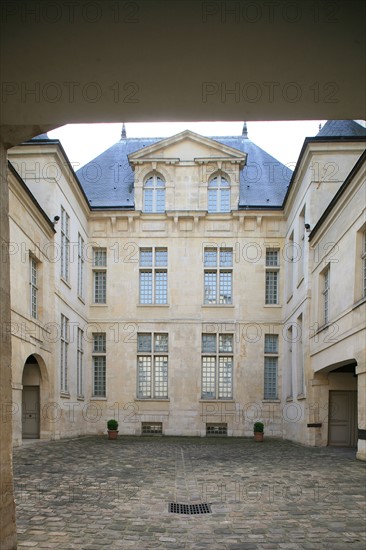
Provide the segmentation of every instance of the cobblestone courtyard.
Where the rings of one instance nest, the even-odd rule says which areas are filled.
[[[208,550],[301,549],[364,550],[366,545],[365,524],[365,463],[355,460],[353,451],[324,448],[307,448],[283,441],[268,439],[259,444],[250,439],[226,438],[120,437],[115,443],[101,436],[51,442],[32,443],[14,450],[14,465],[19,547],[98,550],[105,548],[129,550],[162,549]],[[167,512],[169,502],[188,504],[210,503],[212,512],[200,515],[181,515]]]

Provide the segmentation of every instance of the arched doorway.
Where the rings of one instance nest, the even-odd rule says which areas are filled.
[[[345,361],[345,362],[329,371],[328,378],[330,383],[329,394],[329,411],[328,434],[328,445],[340,447],[356,447],[358,438],[357,421],[357,377],[355,371],[357,364],[355,360]]]
[[[22,379],[22,384],[23,388],[22,393],[22,439],[36,439],[40,438],[40,401],[41,379],[41,371],[37,360],[34,355],[30,355],[25,362]]]

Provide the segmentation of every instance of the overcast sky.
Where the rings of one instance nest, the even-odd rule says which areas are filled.
[[[248,136],[251,140],[278,160],[293,169],[298,157],[305,138],[315,136],[319,130],[319,124],[325,125],[326,120],[317,121],[248,122]],[[118,141],[121,133],[121,122],[111,124],[75,124],[63,126],[47,133],[50,138],[60,140],[75,170],[87,163]],[[217,136],[242,135],[243,122],[183,122],[161,123],[126,123],[127,137],[168,137],[188,129],[205,136]]]

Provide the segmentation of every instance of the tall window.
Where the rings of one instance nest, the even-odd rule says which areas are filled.
[[[61,380],[61,392],[66,393],[68,392],[68,353],[69,331],[69,321],[67,317],[61,314],[61,366],[60,370]]]
[[[233,255],[232,248],[204,248],[204,304],[232,304],[232,277]]]
[[[168,398],[168,334],[164,333],[139,333],[137,336],[137,353],[138,383],[137,392],[138,398],[142,398],[159,399]]]
[[[293,295],[294,277],[294,255],[295,251],[294,246],[294,232],[292,231],[289,238],[286,249],[286,258],[287,266],[286,264],[287,270],[286,268],[287,274],[287,300],[290,300]]]
[[[302,337],[303,328],[302,315],[300,315],[297,320],[297,328],[296,347],[296,351],[297,359],[296,363],[297,369],[297,395],[301,397],[304,393],[304,365],[303,342],[303,335]]]
[[[264,399],[278,399],[278,394],[277,380],[278,376],[278,335],[272,334],[265,334],[264,349]]]
[[[139,267],[140,304],[167,304],[167,278],[168,256],[168,252],[167,248],[140,248]]]
[[[38,276],[37,261],[32,257],[30,257],[30,312],[32,317],[36,319],[38,318]]]
[[[265,294],[265,304],[271,305],[279,303],[279,249],[267,249],[266,253]]]
[[[107,271],[106,269],[107,265],[107,252],[105,248],[94,248],[93,251],[93,302],[97,304],[106,304],[106,293]]]
[[[70,252],[70,218],[69,216],[63,207],[61,207],[61,277],[67,281],[69,280],[69,274]]]
[[[77,330],[77,393],[78,397],[82,397],[84,393],[83,388],[83,337],[84,335],[82,330],[79,327]]]
[[[233,334],[202,334],[202,399],[232,399],[233,395]]]
[[[93,363],[93,397],[106,397],[106,333],[94,333],[93,336],[92,363]]]
[[[144,188],[144,212],[151,213],[161,213],[165,212],[165,182],[159,174],[155,173],[145,181]]]
[[[286,397],[290,399],[293,397],[293,378],[292,374],[293,364],[293,355],[292,351],[293,341],[293,334],[292,325],[288,326],[287,335],[287,374],[286,378],[287,392]]]
[[[298,284],[304,278],[305,266],[305,219],[306,207],[305,204],[299,216],[298,234],[299,238],[299,243],[300,253],[301,257],[298,260]]]
[[[329,322],[329,306],[330,284],[330,270],[329,265],[323,272],[322,276],[323,288],[322,292],[323,298],[323,323],[326,324]]]
[[[231,210],[230,205],[230,185],[226,178],[219,174],[211,179],[208,184],[208,212],[212,213],[215,212],[228,212]]]
[[[362,238],[363,238],[362,245],[362,256],[361,254],[362,262],[362,283],[363,297],[366,297],[366,229],[363,233]]]
[[[78,275],[77,288],[78,296],[83,299],[84,291],[84,280],[83,282],[84,274],[84,241],[80,234],[78,236]]]

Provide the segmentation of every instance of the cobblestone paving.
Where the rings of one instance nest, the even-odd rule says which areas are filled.
[[[129,550],[173,549],[198,550],[263,550],[267,549],[308,550],[366,550],[365,521],[365,463],[355,460],[353,451],[324,448],[309,448],[270,438],[259,444],[250,439],[230,438],[121,437],[116,441],[109,441],[104,437],[88,437],[54,442],[35,443],[14,450],[14,465],[19,548],[99,550],[105,548]],[[168,513],[168,502],[188,503],[211,502],[212,513],[194,516]]]

